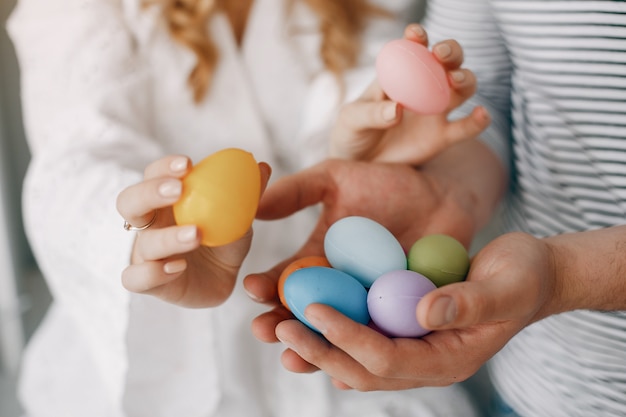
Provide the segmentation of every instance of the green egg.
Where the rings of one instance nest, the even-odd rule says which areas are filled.
[[[421,274],[428,278],[438,287],[455,282],[463,281],[465,278],[469,269],[470,263],[468,252],[460,242],[449,236],[441,234],[435,234],[422,237],[414,243],[409,252],[408,257],[408,269]]]

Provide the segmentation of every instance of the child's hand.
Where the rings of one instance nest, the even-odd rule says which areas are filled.
[[[185,307],[208,307],[217,305],[225,301],[233,290],[237,274],[251,244],[252,230],[236,242],[218,247],[202,246],[199,229],[195,225],[176,226],[171,207],[181,196],[183,178],[191,168],[190,160],[183,156],[169,156],[153,162],[145,170],[143,182],[128,187],[119,194],[117,201],[118,211],[129,225],[140,226],[152,223],[148,228],[138,231],[129,266],[123,271],[122,282],[125,288],[133,292],[153,295],[165,301]],[[268,164],[260,163],[263,190],[271,174]]]
[[[476,89],[476,78],[470,70],[461,68],[463,61],[463,51],[456,41],[448,40],[434,46],[433,51],[435,56],[445,68],[451,88],[451,96],[449,106],[445,112],[437,115],[420,115],[403,109],[401,105],[388,99],[375,80],[359,99],[343,107],[331,135],[330,156],[337,158],[391,162],[400,162],[418,165],[429,160],[453,143],[477,137],[490,123],[490,117],[484,108],[478,107],[473,110],[472,114],[461,119],[453,121],[448,120],[449,113],[462,104],[473,95]],[[427,35],[420,25],[407,26],[405,38],[428,46]]]

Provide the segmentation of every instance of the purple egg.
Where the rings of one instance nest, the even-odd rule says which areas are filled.
[[[416,316],[416,308],[418,303],[424,295],[437,288],[434,283],[424,276],[416,272],[408,270],[398,270],[385,273],[373,282],[368,294],[367,303],[370,316],[375,325],[381,329],[384,334],[395,337],[420,337],[430,332],[418,323]]]

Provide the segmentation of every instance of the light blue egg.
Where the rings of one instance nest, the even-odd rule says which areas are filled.
[[[402,246],[389,230],[375,221],[364,217],[352,216],[341,219],[333,224],[328,230],[325,236],[324,245],[325,254],[330,264],[335,268],[343,271],[356,278],[368,289],[379,276],[391,271],[407,269],[407,258]]]
[[[341,271],[326,267],[309,267],[294,271],[286,280],[284,284],[284,296],[289,308],[298,319],[313,330],[318,331],[304,316],[304,310],[309,304],[320,303],[332,307],[353,320],[362,324],[368,324],[370,319],[367,307],[367,291],[356,279]]]

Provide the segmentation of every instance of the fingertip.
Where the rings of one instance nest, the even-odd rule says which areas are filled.
[[[191,167],[191,160],[187,156],[181,155],[176,155],[172,157],[172,158],[169,164],[169,168],[172,174],[176,176],[181,176],[185,174]]]
[[[279,341],[276,330],[280,323],[293,317],[287,310],[279,307],[258,316],[253,319],[251,325],[251,330],[254,337],[263,342],[268,343],[275,343]]]
[[[263,161],[262,161],[258,163],[258,165],[262,176],[268,178],[270,177],[272,173],[272,169],[270,165],[267,163]]]
[[[308,374],[313,373],[319,370],[318,368],[302,359],[295,351],[289,348],[284,351],[281,356],[281,362],[284,367],[288,370],[295,373],[303,373]]]
[[[276,300],[277,294],[276,281],[274,280],[266,274],[252,274],[245,277],[243,281],[243,287],[248,296],[254,301],[260,303],[268,303]]]
[[[491,122],[491,118],[490,114],[486,108],[482,106],[477,106],[477,107],[473,109],[473,118],[482,126],[488,126]]]
[[[168,275],[179,274],[183,272],[187,269],[187,263],[186,259],[177,259],[166,262],[163,266],[164,273]]]
[[[419,43],[425,46],[429,45],[428,44],[428,37],[427,33],[423,27],[420,24],[414,23],[410,24],[405,28],[404,35],[407,40],[411,40]]]
[[[433,330],[443,328],[453,323],[457,317],[458,311],[457,305],[455,301],[451,296],[443,295],[432,301],[425,317],[425,326],[429,329]]]
[[[426,294],[418,304],[416,310],[416,317],[420,325],[426,329],[431,330],[437,330],[453,328],[457,323],[461,310],[460,305],[455,288],[458,284],[450,284]]]
[[[354,389],[350,386],[339,380],[335,378],[331,378],[331,382],[334,387],[340,390],[346,391],[347,390],[352,390]]]
[[[456,88],[464,86],[465,82],[467,79],[466,73],[462,69],[459,69],[455,70],[449,71],[449,78],[452,85]]]
[[[437,58],[440,62],[444,62],[452,53],[452,49],[448,43],[443,42],[438,44],[433,47],[433,53]]]
[[[395,122],[399,116],[399,109],[400,107],[398,103],[394,102],[387,102],[389,103],[384,103],[381,112],[383,122],[390,123]]]

